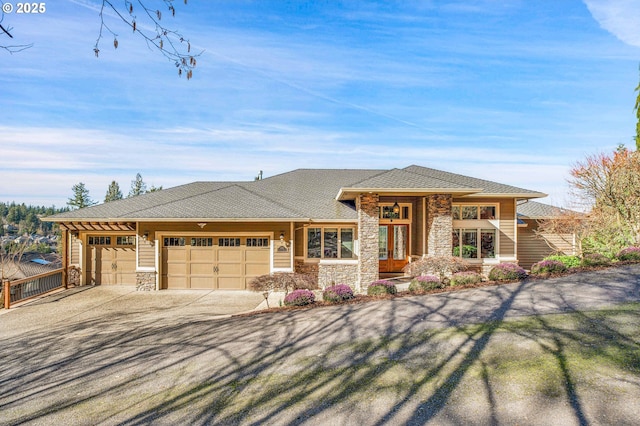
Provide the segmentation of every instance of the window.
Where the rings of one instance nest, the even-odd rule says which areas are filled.
[[[109,236],[89,236],[88,240],[88,244],[91,245],[111,245],[111,237]]]
[[[240,245],[240,238],[219,238],[218,243],[219,246],[224,247],[239,247]]]
[[[269,247],[269,239],[267,238],[248,238],[247,237],[246,242],[247,247]]]
[[[381,204],[378,209],[379,213],[379,219],[410,219],[410,204],[399,204],[400,210],[397,214],[393,212],[393,204]]]
[[[458,257],[469,259],[486,258],[495,258],[496,244],[496,229],[454,229],[452,235],[452,255]],[[480,234],[480,239],[477,238]]]
[[[491,220],[497,218],[496,211],[497,209],[495,205],[452,205],[452,216],[453,220]]]
[[[341,231],[341,251],[340,258],[354,258],[354,237],[352,228],[343,228]]]
[[[308,239],[307,248],[307,258],[321,258],[321,247],[322,241],[321,236],[322,232],[321,228],[309,228],[307,234]]]
[[[135,236],[117,236],[116,239],[116,245],[121,246],[135,246],[136,242]]]
[[[191,246],[202,247],[209,247],[213,246],[213,238],[199,237],[195,237],[197,238],[191,238]]]
[[[165,237],[163,240],[163,244],[166,248],[167,247],[185,246],[185,238],[181,237]]]
[[[312,259],[351,259],[355,258],[354,249],[354,228],[348,228],[332,227],[322,228],[307,228],[307,258]]]

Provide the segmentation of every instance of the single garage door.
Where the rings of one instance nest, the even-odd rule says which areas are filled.
[[[136,285],[136,253],[135,242],[136,240],[134,235],[111,236],[99,235],[88,236],[88,246],[89,252],[87,270],[89,282],[96,285]]]
[[[168,236],[163,238],[162,259],[162,288],[169,289],[227,289],[242,290],[247,289],[250,280],[256,276],[270,273],[269,237],[196,237]]]

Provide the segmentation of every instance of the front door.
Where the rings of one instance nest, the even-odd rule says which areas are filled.
[[[403,267],[408,263],[408,255],[407,251],[408,245],[408,225],[385,224],[379,226],[379,272],[401,272]]]

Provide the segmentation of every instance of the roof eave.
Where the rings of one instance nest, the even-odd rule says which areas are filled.
[[[119,217],[121,218],[75,218],[53,219],[46,220],[49,222],[59,223],[78,222],[92,223],[101,222],[137,222],[141,223],[158,222],[213,222],[283,222],[310,221],[313,219],[300,217],[292,218],[285,217],[281,218],[125,218]]]
[[[540,198],[547,197],[549,194],[541,193],[481,193],[477,194],[471,194],[471,196],[481,198],[510,198],[525,199]]]

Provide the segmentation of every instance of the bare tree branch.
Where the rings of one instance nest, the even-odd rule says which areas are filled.
[[[115,18],[123,22],[136,34],[142,37],[150,50],[157,50],[177,67],[179,77],[185,75],[187,79],[191,79],[197,63],[197,57],[203,53],[191,53],[191,42],[177,31],[170,29],[161,23],[163,15],[162,10],[147,6],[153,1],[162,2],[173,18],[176,13],[175,0],[125,0],[117,6],[115,0],[102,0],[99,14],[100,20],[98,35],[93,49],[97,58],[99,56],[101,42],[106,33],[112,35],[114,49],[119,47],[118,33],[107,24],[106,15]],[[22,45],[3,45],[0,41],[0,49],[4,49],[10,53],[15,53],[30,48],[34,44]],[[2,24],[4,17],[4,12],[0,10],[0,37],[8,37],[13,39],[12,28]],[[140,10],[140,20],[136,14]],[[0,5],[5,4],[1,0]],[[187,0],[183,0],[186,5]]]
[[[21,45],[4,45],[0,44],[0,48],[10,53],[11,54],[19,52],[27,49],[33,46],[33,44]],[[7,26],[7,27],[3,26],[2,23],[5,15],[4,10],[0,8],[0,35],[7,36],[12,39],[14,38],[11,32],[13,30],[12,27]],[[0,1],[0,6],[4,5],[4,3]]]
[[[103,0],[99,15],[101,22],[98,36],[94,49],[95,56],[99,56],[101,40],[105,31],[112,35],[114,39],[113,44],[114,48],[118,48],[119,44],[117,33],[109,27],[105,21],[105,9],[113,13],[123,22],[146,41],[148,47],[153,50],[158,50],[161,54],[174,63],[180,76],[185,74],[188,80],[192,77],[197,62],[196,58],[203,53],[191,54],[191,44],[182,34],[161,24],[162,12],[158,9],[149,8],[142,0],[135,1],[124,0],[126,13],[122,13],[114,4],[112,0]],[[138,23],[138,17],[135,13],[138,9],[145,13],[143,19],[152,25],[152,29]],[[174,0],[162,0],[173,18],[176,12],[174,5]]]

